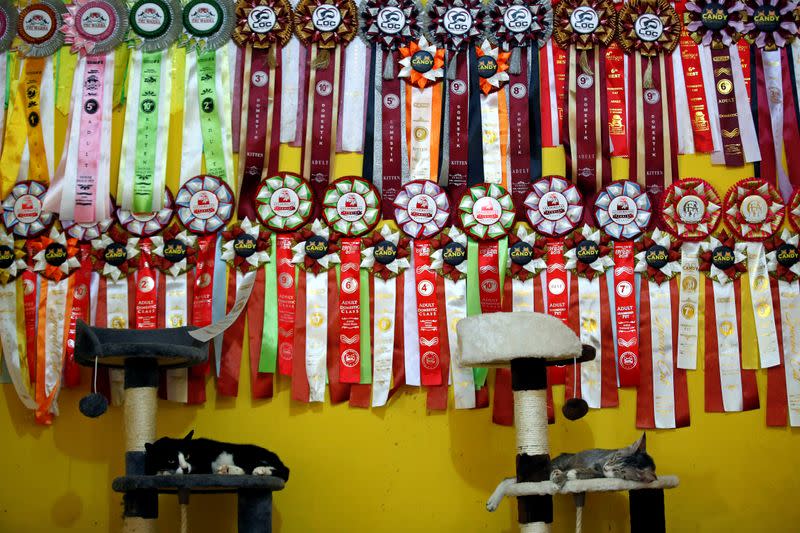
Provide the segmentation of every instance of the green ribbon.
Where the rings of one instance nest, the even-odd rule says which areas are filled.
[[[210,50],[198,54],[197,63],[198,88],[201,126],[206,167],[206,173],[218,177],[224,181],[228,180],[226,169],[221,126],[217,107],[220,103],[217,98],[215,82],[216,74],[216,51]]]
[[[271,260],[264,266],[265,272],[264,317],[260,358],[259,359],[259,372],[266,373],[276,373],[278,342],[277,290],[277,264],[275,260]],[[270,238],[273,254],[277,247],[277,235],[273,233]]]
[[[360,354],[361,358],[360,373],[360,384],[372,384],[372,378],[371,334],[370,313],[370,293],[369,272],[365,269],[360,269],[360,278],[359,282],[360,294]]]
[[[133,197],[133,211],[137,213],[148,213],[152,211],[153,201],[153,193],[159,114],[159,98],[161,74],[161,66],[163,55],[161,51],[142,54],[142,60],[136,138],[136,159],[134,175]]]

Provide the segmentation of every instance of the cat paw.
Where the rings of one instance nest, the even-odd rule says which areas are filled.
[[[227,475],[231,474],[230,469],[231,469],[230,465],[225,464],[217,466],[216,474],[221,475]]]
[[[559,489],[563,487],[566,482],[568,478],[567,474],[561,470],[557,469],[553,469],[550,475],[550,479]]]
[[[263,476],[268,476],[273,474],[274,468],[265,466],[260,466],[258,467],[257,467],[253,470],[252,475]]]
[[[245,475],[245,472],[242,468],[235,465],[232,465],[228,467],[228,474],[231,475]]]

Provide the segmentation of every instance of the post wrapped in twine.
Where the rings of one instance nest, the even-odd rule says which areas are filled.
[[[538,390],[514,391],[514,417],[516,429],[517,449],[517,454],[536,455],[544,455],[549,453],[549,447],[547,429],[548,422],[547,411],[546,389]]]
[[[145,451],[145,443],[151,443],[155,441],[156,431],[157,389],[153,387],[136,387],[126,389],[126,395],[124,405],[124,414],[126,433],[126,451]]]

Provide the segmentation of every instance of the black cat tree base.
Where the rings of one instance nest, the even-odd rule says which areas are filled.
[[[650,484],[614,479],[569,480],[560,488],[550,480],[550,465],[546,395],[547,383],[546,366],[584,362],[594,359],[594,348],[581,344],[579,337],[561,321],[551,316],[538,313],[490,313],[462,319],[457,326],[460,363],[468,367],[511,366],[517,448],[516,477],[501,482],[486,507],[492,512],[505,495],[517,497],[519,526],[522,533],[550,533],[553,519],[552,495],[562,493],[574,493],[577,508],[576,531],[580,532],[582,524],[582,509],[587,492],[628,490],[630,495],[631,533],[665,533],[663,489],[678,486],[677,477],[665,476]]]
[[[145,475],[145,444],[156,441],[157,389],[160,369],[188,367],[205,362],[208,357],[208,343],[198,341],[189,335],[187,327],[150,330],[129,330],[91,327],[78,320],[74,354],[78,364],[91,367],[95,365],[116,368],[125,368],[125,382],[124,418],[126,450],[126,476],[114,479],[112,489],[123,494],[124,510],[123,533],[155,533],[158,514],[158,493],[173,493],[178,495],[181,506],[181,532],[187,531],[187,507],[190,493],[220,493],[235,492],[238,496],[238,532],[243,533],[271,533],[272,492],[285,488],[283,480],[270,476],[234,475],[187,475],[155,476]]]

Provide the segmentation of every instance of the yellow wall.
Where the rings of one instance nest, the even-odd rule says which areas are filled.
[[[159,433],[179,436],[194,428],[198,436],[265,445],[279,453],[292,470],[287,489],[275,496],[275,530],[283,533],[433,531],[515,531],[515,504],[506,501],[494,515],[485,511],[483,503],[501,478],[514,474],[514,429],[492,425],[490,410],[426,412],[424,394],[408,389],[383,409],[363,410],[340,406],[290,403],[288,381],[280,380],[273,400],[251,401],[247,365],[243,365],[239,399],[217,398],[209,382],[209,403],[197,408],[160,403]],[[668,531],[737,532],[796,531],[800,522],[800,507],[795,500],[800,484],[796,471],[799,429],[766,429],[763,411],[727,415],[703,413],[702,372],[689,373],[692,426],[687,429],[649,432],[648,445],[661,473],[680,475],[681,487],[666,494]],[[63,391],[59,401],[61,413],[52,427],[39,427],[18,401],[10,384],[0,390],[0,532],[118,531],[121,523],[121,497],[110,490],[111,479],[123,473],[123,441],[121,409],[114,408],[96,421],[80,416],[76,404],[86,389]],[[635,440],[635,393],[631,390],[620,391],[621,408],[595,411],[578,422],[566,422],[560,414],[564,386],[554,388],[559,422],[550,428],[552,454],[592,447],[617,447]],[[231,496],[195,496],[190,511],[190,531],[197,533],[235,531],[235,498]],[[627,532],[627,497],[621,494],[588,497],[584,532]],[[709,179],[721,193],[738,178],[747,176],[750,168],[735,172],[711,167],[707,157],[687,157],[681,159],[681,174]],[[569,498],[557,497],[554,532],[572,531],[573,507]],[[174,496],[161,496],[161,531],[175,531],[177,505]],[[173,187],[179,162],[180,116],[173,118],[170,167]],[[545,165],[547,173],[563,173],[563,159],[557,150],[547,150]],[[339,157],[337,175],[359,172],[359,157]],[[298,151],[283,148],[284,169],[298,170]],[[745,324],[745,349],[755,349],[751,323]],[[625,177],[625,163],[616,161],[615,177]],[[114,134],[119,145],[121,114],[116,113]],[[763,406],[766,380],[760,372],[759,385]],[[63,135],[64,119],[59,117],[59,138]]]

